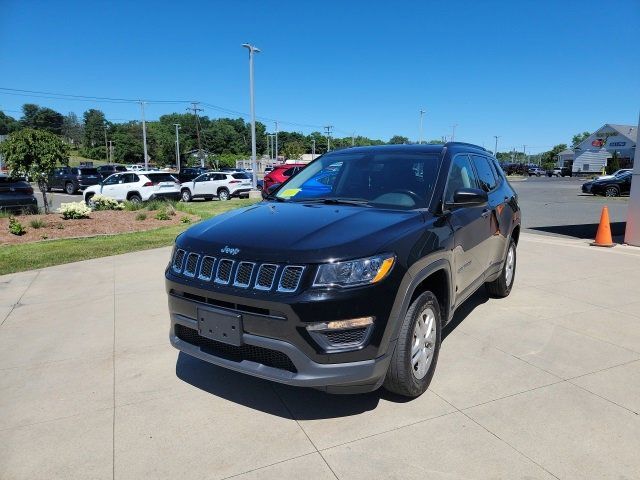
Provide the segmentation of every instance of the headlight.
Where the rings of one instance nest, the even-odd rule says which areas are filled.
[[[345,287],[376,283],[385,278],[392,269],[395,262],[395,254],[381,254],[375,256],[349,261],[324,264],[319,266],[314,282],[313,286],[341,286]]]

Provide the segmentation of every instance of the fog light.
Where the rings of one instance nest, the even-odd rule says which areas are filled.
[[[375,317],[362,317],[358,318],[317,323],[307,326],[307,330],[311,331],[344,330],[344,329],[361,328],[366,327],[373,324]]]

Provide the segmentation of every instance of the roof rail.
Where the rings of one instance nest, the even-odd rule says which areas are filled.
[[[453,141],[455,142],[448,142],[444,145],[447,146],[453,146],[455,145],[460,146],[464,146],[473,147],[484,151],[488,151],[487,149],[481,146],[469,143],[463,142],[457,142]]]

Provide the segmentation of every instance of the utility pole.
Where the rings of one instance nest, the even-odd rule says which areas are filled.
[[[495,144],[494,155],[496,158],[497,160],[497,152],[498,142],[498,138],[500,138],[500,136],[494,135],[495,140]]]
[[[327,152],[331,151],[330,150],[330,146],[331,130],[334,127],[330,125],[328,125],[324,127],[326,131],[327,139]]]
[[[149,169],[148,168],[148,160],[146,132],[145,110],[144,109],[145,102],[141,101],[140,102],[142,118],[143,138],[143,144],[144,160],[145,170]]]
[[[455,124],[451,126],[452,128],[452,133],[451,142],[454,142],[455,140],[455,130],[458,125],[459,124]]]
[[[423,142],[423,116],[426,111],[421,109],[419,112],[420,114],[420,118],[419,137],[419,142],[417,143],[422,144]]]
[[[526,145],[523,145],[523,153],[525,164],[527,159],[526,152]]]
[[[175,142],[176,146],[176,164],[177,172],[180,173],[181,167],[180,160],[180,156],[179,135],[179,130],[181,126],[180,124],[176,123],[174,124],[175,128],[175,132],[176,138]]]
[[[316,148],[316,142],[315,138],[312,138],[312,159],[313,161],[316,157],[315,158],[316,152],[315,153]]]
[[[270,141],[270,134],[267,132],[265,132],[265,134],[267,142],[267,154],[269,158],[269,161],[271,161]]]
[[[104,136],[105,142],[106,156],[106,160],[108,164],[109,162],[109,149],[107,139],[107,128],[108,127],[104,126]]]
[[[113,163],[113,147],[112,142],[110,139],[108,142],[109,146],[108,147],[108,155],[109,159],[108,161],[109,163]]]
[[[241,45],[249,50],[249,72],[250,94],[251,124],[252,146],[252,181],[253,189],[257,190],[257,173],[256,148],[255,117],[254,88],[254,68],[253,64],[254,54],[259,52],[261,50],[250,44],[246,43]]]
[[[201,167],[204,167],[204,158],[202,150],[201,139],[199,128],[199,119],[198,112],[205,110],[201,108],[198,108],[199,102],[192,102],[192,107],[186,109],[193,112],[196,118],[196,128],[198,147],[198,155],[201,161]]]
[[[352,135],[352,147],[356,146],[355,145],[355,132],[353,132]]]
[[[278,123],[276,120],[275,123],[275,160],[278,161]]]

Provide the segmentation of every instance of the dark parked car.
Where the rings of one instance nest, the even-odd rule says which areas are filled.
[[[13,178],[0,172],[0,211],[31,212],[36,212],[38,208],[33,189],[29,183],[23,178],[19,177]]]
[[[192,181],[197,177],[204,173],[210,171],[206,168],[200,167],[187,167],[181,169],[179,173],[175,175],[181,183]]]
[[[126,172],[127,168],[122,165],[118,165],[109,164],[105,165],[100,165],[97,169],[103,179],[105,179],[113,173]]]
[[[74,194],[80,190],[84,190],[88,187],[99,183],[102,179],[98,170],[93,167],[61,167],[55,169],[53,174],[49,179],[49,190],[56,189],[60,189],[64,191],[68,194]]]
[[[582,185],[582,192],[597,195],[603,195],[609,197],[614,197],[622,195],[628,195],[630,192],[632,177],[632,172],[630,171],[614,176],[606,177],[587,182]]]
[[[507,297],[513,286],[521,216],[517,196],[495,160],[484,148],[462,143],[439,145],[396,145],[352,148],[324,154],[287,181],[262,202],[203,221],[178,236],[165,276],[171,322],[170,343],[187,354],[230,369],[286,384],[313,387],[338,394],[371,391],[381,387],[408,397],[418,396],[428,388],[436,366],[443,330],[461,304],[484,284],[493,297]]]

